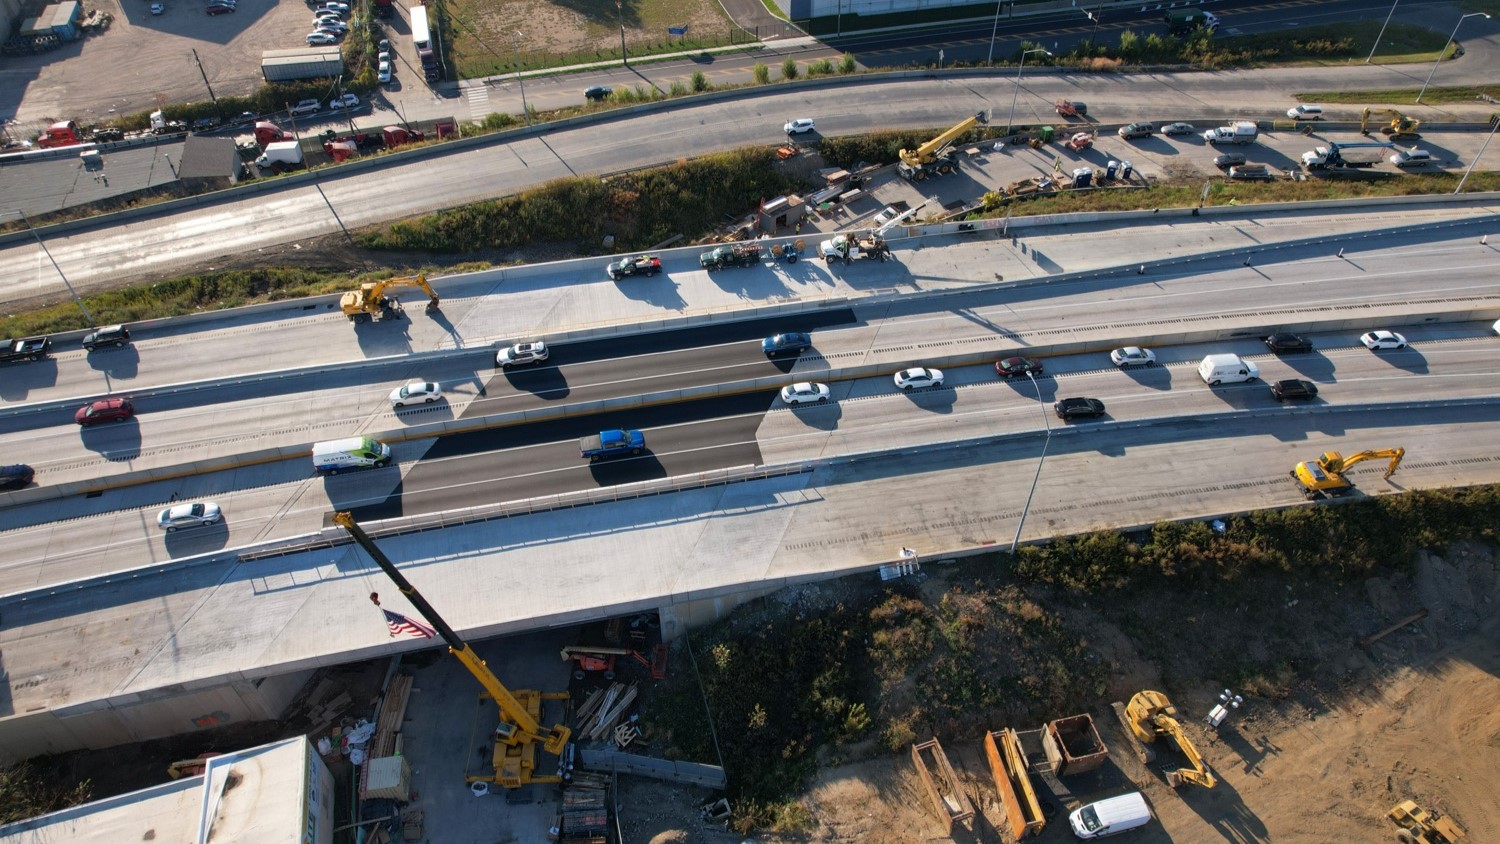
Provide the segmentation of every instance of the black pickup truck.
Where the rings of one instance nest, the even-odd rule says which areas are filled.
[[[51,339],[46,337],[33,337],[20,339],[6,339],[0,347],[0,362],[8,362],[24,360],[38,361],[48,356],[51,349]]]

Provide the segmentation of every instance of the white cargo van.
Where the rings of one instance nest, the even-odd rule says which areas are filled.
[[[1143,796],[1137,791],[1084,806],[1069,815],[1070,824],[1078,839],[1093,839],[1109,836],[1146,825],[1153,818],[1150,809]]]
[[[332,475],[342,470],[384,466],[390,464],[391,454],[389,446],[369,437],[354,437],[337,440],[315,443],[313,447],[313,462],[315,470]]]
[[[1203,359],[1198,369],[1198,373],[1204,382],[1212,387],[1224,383],[1254,382],[1261,376],[1256,364],[1242,360],[1237,354],[1210,354]]]

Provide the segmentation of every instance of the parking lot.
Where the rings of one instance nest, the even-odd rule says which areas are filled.
[[[303,48],[313,15],[309,6],[301,2],[276,3],[271,0],[239,0],[234,14],[207,15],[208,0],[161,0],[165,13],[155,17],[150,12],[151,0],[97,0],[97,7],[116,16],[109,29],[45,54],[6,59],[6,84],[0,87],[0,114],[15,116],[14,134],[32,138],[43,124],[65,119],[93,122],[173,104],[209,100],[209,86],[216,96],[249,94],[262,83],[260,60],[264,50]],[[399,55],[408,30],[405,20],[397,16],[384,22]],[[421,74],[406,76],[420,86]]]

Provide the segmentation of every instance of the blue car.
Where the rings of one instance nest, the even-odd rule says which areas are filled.
[[[811,339],[808,334],[799,332],[790,332],[773,335],[764,339],[762,343],[762,349],[765,354],[773,356],[800,352],[811,347]]]

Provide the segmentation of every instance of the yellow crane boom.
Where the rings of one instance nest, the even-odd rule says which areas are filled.
[[[1362,113],[1360,130],[1361,134],[1369,135],[1369,122],[1372,115],[1380,115],[1392,117],[1391,122],[1380,129],[1381,133],[1393,137],[1416,138],[1420,137],[1418,130],[1422,122],[1420,119],[1407,116],[1395,109],[1387,108],[1365,108]]]
[[[350,512],[344,511],[333,515],[333,521],[345,529],[397,586],[399,590],[444,639],[449,649],[479,682],[485,691],[484,696],[494,700],[499,710],[500,720],[494,734],[493,777],[467,775],[468,782],[492,782],[507,788],[519,788],[531,782],[560,782],[561,776],[542,776],[535,774],[537,745],[551,754],[560,756],[570,739],[571,730],[563,724],[555,724],[543,731],[539,722],[542,701],[567,699],[567,693],[543,693],[532,690],[512,691],[506,688],[469,645],[456,633],[375,544],[373,540],[357,523]]]
[[[902,149],[898,153],[900,160],[898,171],[903,177],[916,181],[924,180],[931,172],[944,173],[951,171],[953,164],[947,149],[954,141],[976,126],[987,121],[983,111],[961,121],[920,146],[916,150]]]
[[[1167,774],[1168,783],[1175,788],[1188,781],[1208,788],[1214,787],[1217,782],[1195,745],[1186,734],[1176,716],[1176,709],[1167,697],[1159,692],[1147,690],[1134,694],[1126,708],[1126,720],[1136,739],[1148,745],[1165,735],[1181,750],[1191,767],[1180,768]]]
[[[1398,447],[1389,449],[1365,450],[1346,457],[1336,451],[1325,451],[1316,461],[1298,463],[1291,472],[1294,479],[1303,487],[1305,495],[1311,498],[1321,495],[1340,495],[1352,488],[1352,483],[1344,476],[1354,465],[1371,459],[1389,459],[1389,464],[1383,476],[1389,479],[1396,471],[1405,455],[1405,448]]]

